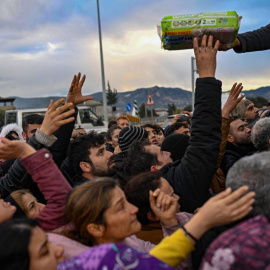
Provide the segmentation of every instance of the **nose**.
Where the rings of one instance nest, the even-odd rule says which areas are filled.
[[[250,130],[247,126],[246,128],[246,132],[249,133],[251,133],[251,128]]]
[[[106,155],[108,159],[113,155],[113,153],[109,151],[106,150]]]
[[[39,212],[43,210],[46,206],[45,204],[39,203],[38,202],[38,206]]]
[[[137,207],[134,205],[130,203],[129,202],[130,208],[131,215],[132,214],[137,214],[138,212],[138,207]]]
[[[57,245],[51,244],[50,243],[51,249],[56,258],[60,260],[63,259],[63,254],[64,250],[63,247]]]

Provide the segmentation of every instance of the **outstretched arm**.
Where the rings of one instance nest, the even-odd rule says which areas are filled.
[[[188,147],[185,154],[180,163],[175,170],[173,177],[166,177],[174,189],[175,193],[180,196],[180,203],[182,211],[191,213],[205,202],[210,196],[209,191],[210,183],[216,169],[221,138],[221,82],[215,79],[216,60],[216,56],[219,44],[219,41],[216,42],[214,48],[212,47],[213,37],[209,37],[207,43],[207,36],[203,36],[201,48],[199,51],[198,40],[194,38],[194,49],[199,77],[196,82],[195,103],[195,108],[192,120],[191,132],[191,136]]]
[[[71,190],[71,186],[70,186],[53,161],[51,154],[48,150],[44,149],[37,151],[26,143],[17,140],[11,141],[5,138],[1,138],[0,147],[0,157],[10,158],[15,157],[21,159],[23,165],[32,177],[33,181],[37,183],[39,189],[44,196],[47,202],[46,207],[41,211],[37,217],[40,225],[44,230],[53,230],[65,224],[66,220],[64,214],[64,208],[67,195]]]
[[[154,248],[150,252],[150,254],[167,263],[173,267],[176,267],[181,261],[185,259],[190,252],[194,250],[195,239],[197,240],[209,229],[213,227],[227,224],[240,219],[247,215],[251,211],[254,200],[255,192],[246,193],[248,189],[246,185],[233,192],[229,189],[217,195],[209,200],[191,220],[184,225],[185,230],[180,229],[170,236],[165,238]]]
[[[227,143],[227,139],[230,127],[230,123],[234,120],[230,117],[230,114],[241,100],[243,99],[245,95],[239,96],[243,88],[242,83],[237,84],[235,82],[231,89],[229,96],[225,104],[222,109],[222,128],[221,126],[222,134],[222,141],[220,145],[220,150],[215,174],[211,182],[211,188],[214,193],[218,193],[224,190],[225,188],[225,177],[222,170],[220,168],[221,163],[224,156]]]
[[[219,50],[227,51],[228,50],[232,48],[233,48],[235,52],[240,53],[241,53],[266,50],[270,49],[270,37],[269,39],[270,31],[270,24],[253,31],[245,32],[247,33],[238,34],[238,36],[235,42],[231,48],[226,48],[226,44],[221,44]]]

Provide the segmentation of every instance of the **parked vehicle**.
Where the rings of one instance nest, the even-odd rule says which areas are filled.
[[[83,128],[88,132],[92,130],[99,132],[107,131],[107,123],[103,122],[101,118],[96,115],[88,106],[79,106],[78,109],[79,110],[77,118],[75,124],[74,128]],[[35,114],[36,113],[44,116],[46,112],[47,108],[38,108],[34,109],[28,109],[10,110],[6,110],[5,113],[5,125],[12,123],[16,123],[20,126],[22,127],[22,122],[24,117],[31,114]]]

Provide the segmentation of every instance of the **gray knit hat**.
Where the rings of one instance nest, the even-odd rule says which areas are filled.
[[[128,126],[121,130],[119,134],[118,139],[119,146],[122,152],[124,152],[128,151],[129,147],[134,140],[142,140],[148,138],[148,133],[144,128],[137,126]]]
[[[231,114],[236,117],[240,118],[241,119],[245,119],[245,115],[248,105],[252,103],[251,101],[247,99],[244,99],[240,101],[232,112]]]

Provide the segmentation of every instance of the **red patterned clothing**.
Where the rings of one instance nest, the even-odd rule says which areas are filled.
[[[267,219],[264,216],[260,215],[247,220],[221,234],[210,246],[207,250],[201,265],[200,269],[205,270],[227,270],[250,269],[270,270],[270,225]]]

